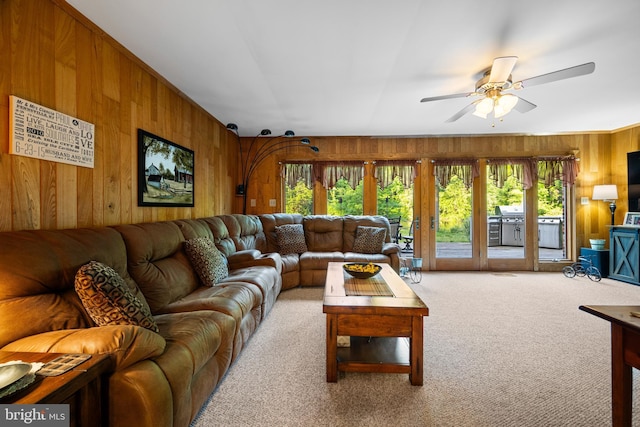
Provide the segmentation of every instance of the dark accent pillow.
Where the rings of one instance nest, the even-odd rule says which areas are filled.
[[[353,247],[353,252],[368,254],[377,254],[381,253],[386,235],[386,229],[380,227],[358,226],[356,229],[356,236]]]
[[[204,285],[211,287],[220,282],[229,275],[228,262],[225,256],[218,250],[210,239],[206,237],[198,237],[184,241],[185,250],[192,265],[198,276]]]
[[[285,224],[280,226],[276,226],[275,230],[280,253],[283,254],[297,253],[299,254],[308,251],[304,234],[303,224]]]
[[[133,294],[122,277],[112,268],[97,261],[91,261],[80,268],[75,276],[74,287],[90,317],[100,326],[113,325],[135,325],[144,327],[155,332],[159,330],[148,305]]]

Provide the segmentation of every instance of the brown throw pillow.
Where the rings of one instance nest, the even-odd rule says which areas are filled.
[[[275,230],[280,253],[283,254],[299,253],[298,254],[308,251],[304,234],[303,225],[301,224],[286,224],[275,227]]]
[[[123,278],[112,268],[97,261],[91,261],[80,268],[76,274],[74,283],[75,289],[80,298],[85,309],[89,315],[99,326],[114,325],[135,325],[144,327],[155,332],[160,331],[151,313],[149,306],[138,298],[131,292]]]
[[[386,235],[386,229],[380,227],[358,226],[356,229],[356,236],[353,247],[353,252],[368,254],[376,254],[381,253]]]
[[[218,250],[210,239],[205,237],[198,237],[192,239],[186,240],[184,244],[187,255],[193,267],[203,284],[210,287],[220,282],[229,275],[228,262],[225,256]]]

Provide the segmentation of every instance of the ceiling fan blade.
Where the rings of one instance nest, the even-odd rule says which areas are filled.
[[[517,61],[518,57],[514,56],[510,56],[506,57],[499,57],[494,59],[489,78],[489,83],[503,82],[507,81]]]
[[[467,97],[472,95],[476,93],[474,92],[468,92],[466,93],[462,93],[447,95],[423,98],[420,102],[425,102],[436,101],[440,100],[458,98]]]
[[[556,81],[580,76],[592,73],[595,69],[595,62],[590,62],[584,64],[568,68],[545,74],[522,80],[513,86],[519,85],[523,87],[528,87],[541,84],[544,84]]]
[[[448,119],[446,121],[447,123],[456,121],[457,120],[474,109],[476,104],[479,101],[476,101],[468,105]]]
[[[519,98],[518,103],[513,108],[521,113],[525,113],[537,107],[538,106],[520,97],[517,98]]]

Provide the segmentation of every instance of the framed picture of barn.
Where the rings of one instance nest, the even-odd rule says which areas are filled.
[[[138,206],[194,207],[194,151],[181,146],[138,128]]]

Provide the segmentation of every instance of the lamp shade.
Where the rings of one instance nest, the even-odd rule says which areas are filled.
[[[616,185],[597,185],[593,187],[592,200],[596,200],[611,201],[617,200],[618,194]]]

